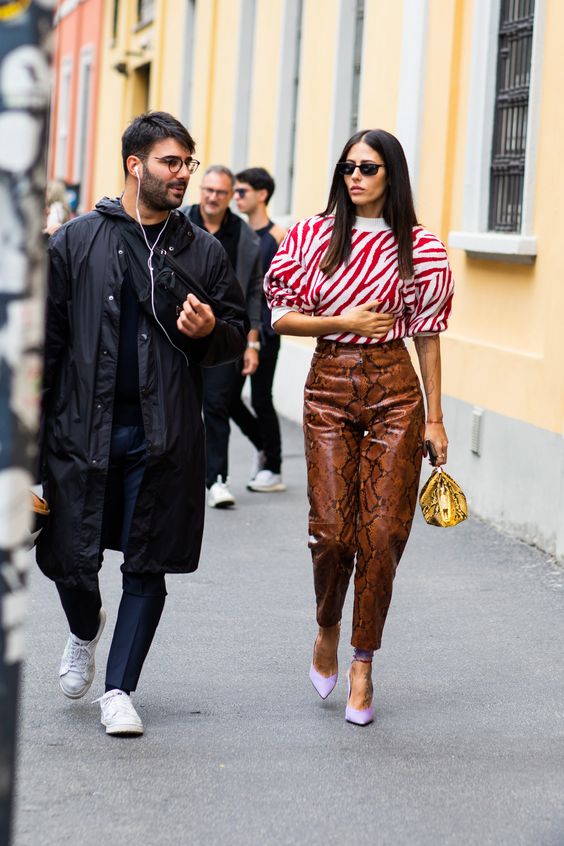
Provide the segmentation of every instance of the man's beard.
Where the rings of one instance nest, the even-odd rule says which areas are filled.
[[[170,183],[165,182],[152,174],[145,167],[140,187],[140,200],[146,208],[156,211],[167,211],[177,208],[181,205],[183,198],[178,199],[167,197],[167,190],[172,184],[185,185],[183,181],[171,179]]]

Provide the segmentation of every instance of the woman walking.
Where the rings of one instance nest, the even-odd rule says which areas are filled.
[[[325,212],[296,224],[288,233],[272,263],[264,283],[277,333],[318,338],[305,388],[304,427],[309,503],[309,547],[312,553],[318,629],[309,678],[324,700],[337,685],[337,652],[343,603],[356,561],[352,634],[353,657],[347,676],[349,688],[345,719],[362,726],[373,721],[372,656],[379,647],[392,593],[394,575],[409,534],[415,508],[421,463],[426,441],[430,442],[440,466],[446,462],[448,441],[442,418],[440,342],[438,333],[446,329],[453,292],[453,280],[443,244],[416,222],[406,158],[398,140],[383,129],[357,132],[346,144],[336,167]],[[403,339],[413,335],[426,396],[426,420],[420,386]]]

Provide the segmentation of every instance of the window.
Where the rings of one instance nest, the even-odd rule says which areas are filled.
[[[428,29],[430,0],[404,0],[401,40],[401,56],[395,132],[403,147],[407,159],[412,187],[415,197],[417,197],[420,167],[420,158],[425,90],[425,81],[427,70]],[[477,7],[481,4],[482,0],[478,0]]]
[[[112,38],[114,42],[116,41],[118,32],[119,18],[120,4],[120,0],[114,0],[113,8],[112,23]]]
[[[81,51],[78,89],[78,110],[77,114],[75,154],[73,181],[82,186],[86,168],[86,153],[89,136],[92,74],[92,47],[88,46]],[[84,203],[84,190],[81,190],[80,195]]]
[[[291,209],[295,170],[294,165],[297,126],[297,119],[299,95],[300,69],[302,39],[303,17],[303,0],[299,0],[296,21],[296,43],[293,72],[291,94],[291,112],[290,135],[289,156],[288,183],[286,199],[286,211],[289,215]]]
[[[238,70],[236,84],[234,104],[234,126],[232,155],[231,160],[235,172],[247,166],[249,123],[251,101],[255,22],[256,0],[241,0],[240,21]]]
[[[278,112],[276,137],[275,172],[277,179],[277,188],[273,200],[274,213],[286,215],[291,212],[294,171],[294,161],[299,93],[302,31],[303,0],[286,0],[284,8],[284,27],[282,40],[281,61],[282,72],[278,94]]]
[[[528,112],[534,16],[534,0],[502,0],[500,15],[495,110],[490,180],[489,229],[501,232],[517,232],[521,231]]]
[[[64,58],[61,64],[58,105],[56,143],[55,178],[64,181],[67,177],[67,164],[68,150],[69,120],[71,90],[72,68],[72,60],[69,58]]]
[[[470,256],[530,264],[537,253],[537,241],[533,229],[536,163],[539,133],[545,11],[547,0],[481,0],[474,8],[472,50],[464,174],[464,194],[461,230],[449,232],[448,245],[465,250]]]
[[[356,0],[356,7],[353,54],[351,105],[349,136],[356,132],[358,127],[359,100],[362,62],[363,35],[365,11],[365,0]]]
[[[154,16],[154,0],[137,0],[137,15],[139,23],[144,23],[153,20]]]
[[[138,115],[148,111],[150,104],[151,64],[151,63],[147,63],[135,69],[133,73],[133,87],[132,106],[134,115]]]
[[[191,122],[191,115],[193,94],[194,72],[195,39],[196,19],[196,0],[188,0],[187,11],[185,21],[185,33],[184,40],[185,48],[183,56],[182,75],[181,110],[181,119],[185,126],[189,127]]]
[[[365,10],[365,0],[339,0],[339,12],[333,81],[332,112],[330,149],[328,175],[328,183],[331,183],[334,173],[334,166],[347,140],[358,128]]]

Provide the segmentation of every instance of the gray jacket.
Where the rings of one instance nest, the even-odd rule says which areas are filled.
[[[261,306],[263,278],[262,264],[259,238],[248,224],[241,219],[241,226],[237,250],[237,265],[234,269],[245,298],[247,312],[252,329],[260,330],[261,324]],[[195,207],[189,204],[180,207],[180,211],[194,222],[191,212]]]

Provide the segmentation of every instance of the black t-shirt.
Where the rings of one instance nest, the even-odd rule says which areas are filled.
[[[259,236],[263,271],[266,274],[275,255],[278,249],[278,244],[275,239],[270,233],[270,231],[274,225],[273,221],[270,221],[266,226],[253,231]]]
[[[275,255],[278,249],[278,244],[274,237],[269,233],[274,224],[271,220],[266,226],[253,231],[260,237],[260,245],[262,264],[264,274],[266,274]],[[271,311],[267,303],[263,290],[261,302],[261,342],[266,343],[267,339],[277,337],[277,336],[271,324]]]
[[[120,302],[120,328],[113,419],[114,424],[120,425],[143,426],[139,393],[138,343],[137,338],[140,307],[131,282],[128,270],[125,275],[121,289]],[[144,226],[148,242],[152,246],[163,226],[163,222],[156,224]]]
[[[233,269],[236,270],[238,252],[238,248],[242,219],[227,209],[221,226],[219,230],[213,234],[222,245],[227,254]],[[190,208],[189,219],[199,227],[207,231],[204,221],[202,217],[199,205],[195,205]]]

